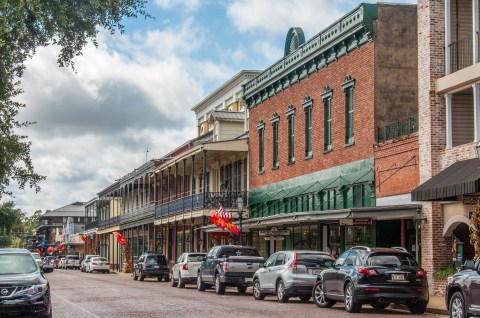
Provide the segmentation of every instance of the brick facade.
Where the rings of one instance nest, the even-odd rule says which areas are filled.
[[[304,79],[293,87],[285,90],[256,107],[250,110],[250,189],[321,170],[373,156],[374,132],[373,110],[374,94],[374,74],[373,70],[374,56],[374,43],[370,42],[357,50]],[[353,146],[345,147],[345,96],[341,86],[348,74],[355,80],[354,97],[354,108],[355,142]],[[326,84],[333,90],[332,105],[332,151],[324,154],[324,105],[322,101],[321,94]],[[313,100],[312,116],[313,122],[312,142],[313,158],[305,160],[305,115],[302,104],[307,95]],[[295,161],[294,165],[288,165],[288,121],[285,114],[290,103],[296,108],[295,119]],[[278,170],[272,170],[273,164],[273,154],[272,150],[273,132],[270,120],[275,111],[280,116],[279,129],[279,166]],[[255,127],[262,119],[265,124],[265,172],[260,175],[258,170],[259,138]]]
[[[410,193],[413,189],[419,185],[419,161],[418,154],[419,150],[418,141],[418,132],[398,139],[388,141],[375,146],[374,150],[375,156],[375,173],[376,195],[377,198]]]

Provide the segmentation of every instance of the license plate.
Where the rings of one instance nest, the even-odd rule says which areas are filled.
[[[394,281],[404,281],[405,279],[405,278],[404,274],[391,274],[391,279]]]
[[[154,265],[153,268],[157,269],[158,267],[159,269],[159,265]]]

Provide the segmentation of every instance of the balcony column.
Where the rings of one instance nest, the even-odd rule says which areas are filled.
[[[206,216],[204,215],[203,214],[201,222],[202,226],[201,231],[202,242],[201,243],[201,252],[205,252],[206,250],[206,233],[203,228],[206,224]]]
[[[164,241],[164,229],[163,224],[160,224],[159,228],[160,234],[160,249],[162,253],[163,255],[164,253],[164,245],[163,247]]]
[[[134,181],[132,181],[131,184],[131,204],[128,206],[131,206],[131,210],[129,211],[133,211],[134,207]]]
[[[163,192],[164,194],[163,183],[164,172],[162,169],[160,177],[160,205],[163,204],[163,198],[164,200]]]
[[[191,172],[191,206],[193,211],[194,193],[195,186],[194,182],[195,164],[194,165],[195,159],[195,155],[192,155],[191,158],[192,163]]]
[[[451,43],[451,19],[450,17],[451,13],[451,9],[450,0],[445,0],[444,16],[445,22],[444,20],[445,30],[445,75],[449,75],[451,71],[450,67],[451,63],[450,62],[451,58],[449,46]]]
[[[185,253],[186,251],[186,223],[186,219],[182,219],[182,249],[182,253]]]
[[[142,224],[142,247],[140,252],[143,254],[145,251],[144,246],[145,248],[145,231],[144,224]]]
[[[157,204],[157,180],[155,171],[153,177],[154,181],[153,179],[154,184],[153,189],[154,193],[153,194],[153,202],[155,207]]]
[[[450,94],[445,94],[446,116],[446,148],[451,148],[452,146],[452,95]]]
[[[171,192],[170,193],[171,173],[171,167],[168,167],[167,182],[167,202],[170,202],[170,198]]]
[[[194,252],[194,218],[191,218],[190,221],[190,252]]]
[[[137,209],[141,207],[141,202],[140,197],[141,199],[140,190],[140,182],[141,178],[138,178],[137,181]]]
[[[480,84],[476,83],[472,85],[473,92],[474,116],[474,138],[475,142],[476,142],[480,141]]]
[[[175,260],[176,262],[177,256],[177,249],[178,245],[177,240],[177,233],[178,229],[177,224],[178,221],[174,221],[174,228],[173,245],[174,243],[173,250],[173,260]]]
[[[203,207],[205,207],[206,201],[206,166],[207,150],[204,149],[203,152],[203,168],[202,179],[202,183],[203,203]]]
[[[166,240],[167,258],[170,259],[171,259],[172,255],[171,236],[170,224],[168,222],[166,230]]]
[[[151,172],[149,172],[148,175],[148,195],[146,200],[147,200],[146,202],[148,206],[150,206],[151,200],[150,201],[151,191]]]
[[[183,166],[182,183],[182,197],[185,197],[186,195],[186,163],[187,158],[184,158],[183,161]]]
[[[174,195],[175,201],[178,197],[178,191],[177,193],[178,189],[177,183],[178,177],[178,162],[176,162],[175,165],[175,176],[174,185],[175,189],[174,191]]]
[[[479,33],[478,35],[479,29],[479,0],[472,0],[472,23],[473,31],[472,29],[473,39],[473,64],[479,63],[479,38],[478,40]]]
[[[153,252],[156,253],[157,253],[157,243],[156,245],[157,239],[157,235],[156,226],[154,222],[153,224]]]

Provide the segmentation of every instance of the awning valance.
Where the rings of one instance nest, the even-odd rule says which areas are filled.
[[[433,177],[415,189],[411,193],[412,201],[432,201],[455,200],[457,196],[480,192],[480,163],[479,159],[475,158],[473,159],[456,162]]]

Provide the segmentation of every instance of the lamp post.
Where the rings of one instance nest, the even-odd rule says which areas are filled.
[[[243,208],[243,199],[240,195],[237,199],[237,207],[239,216],[240,234],[239,236],[240,240],[240,244],[243,245],[242,234],[243,236],[242,230],[242,226]]]

